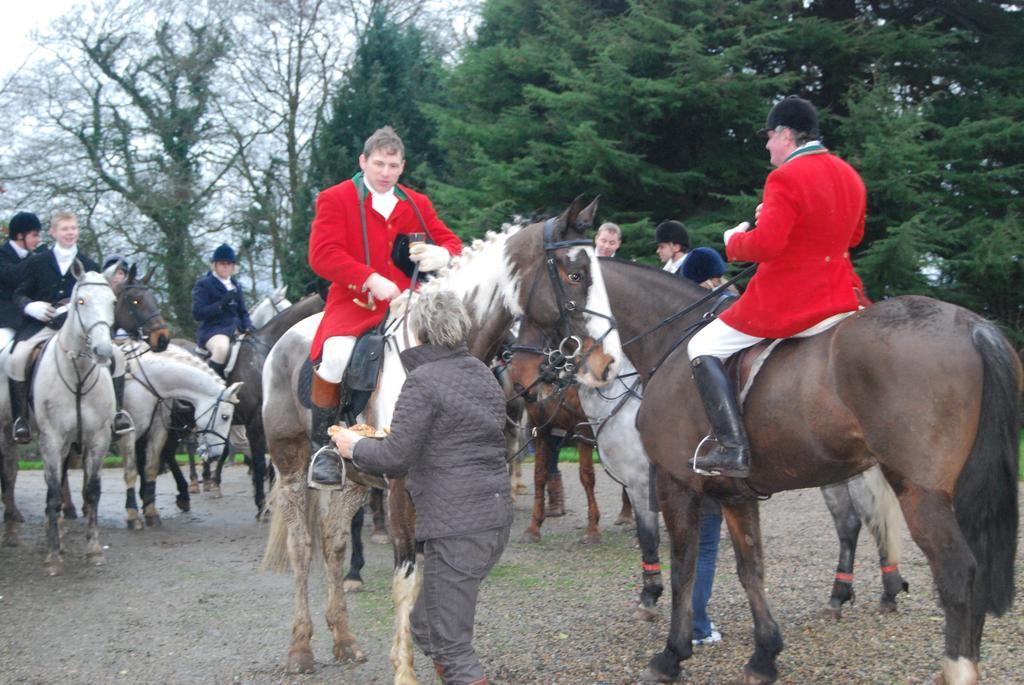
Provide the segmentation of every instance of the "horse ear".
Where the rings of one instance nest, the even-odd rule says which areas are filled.
[[[237,381],[231,385],[227,388],[224,395],[226,400],[233,403],[237,403],[238,399],[237,395],[243,385],[243,381]]]
[[[141,280],[142,285],[148,285],[150,280],[155,273],[157,267],[153,266],[149,270]],[[133,264],[133,270],[135,267]]]
[[[113,277],[116,272],[118,267],[116,263],[106,268],[101,274],[107,279],[108,283]],[[76,260],[75,264],[79,264],[78,260]]]
[[[71,273],[77,280],[81,280],[81,279],[85,273],[85,269],[83,265],[80,260],[76,258],[73,262],[71,268]]]
[[[583,195],[581,194],[575,198],[568,208],[560,215],[556,218],[552,232],[552,240],[559,241],[566,239],[571,227],[574,227],[576,219],[581,207]]]
[[[275,290],[273,294],[273,301],[279,301],[285,298],[287,293],[287,285],[283,285]]]
[[[578,231],[585,234],[594,228],[596,214],[600,196],[596,196],[590,204],[580,211],[576,218],[575,226]]]
[[[137,266],[133,263],[128,270],[127,279],[126,279],[128,283],[133,283],[137,275]]]

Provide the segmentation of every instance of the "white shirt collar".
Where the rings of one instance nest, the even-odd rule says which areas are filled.
[[[22,247],[12,240],[13,241],[9,241],[12,248],[18,256],[19,258],[23,259],[30,253],[27,249]]]
[[[214,274],[215,278],[221,282],[225,287],[228,291],[236,289],[234,285],[230,278],[225,279],[220,277],[216,274]]]
[[[364,173],[362,180],[365,186],[371,193],[371,207],[386,219],[390,216],[398,202],[398,198],[395,194],[393,185],[386,193],[379,193],[370,185]]]
[[[74,245],[69,248],[64,248],[58,244],[54,244],[53,251],[62,275],[66,275],[68,270],[75,259],[78,253],[77,245]]]
[[[663,265],[663,270],[674,273],[682,263],[686,257],[688,253],[681,253],[677,259],[670,260]]]

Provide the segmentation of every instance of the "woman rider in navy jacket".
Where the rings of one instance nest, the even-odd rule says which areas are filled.
[[[232,340],[238,333],[250,331],[253,327],[242,294],[240,285],[233,276],[236,262],[235,252],[228,244],[222,244],[213,252],[210,271],[196,282],[192,292],[193,305],[192,310],[194,318],[199,324],[197,332],[197,343],[211,353],[210,366],[223,378]]]

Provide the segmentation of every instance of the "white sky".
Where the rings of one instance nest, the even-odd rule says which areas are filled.
[[[77,4],[82,4],[82,0],[6,0],[3,4],[3,21],[0,25],[0,43],[3,47],[0,51],[0,77],[7,75],[18,68],[36,49],[30,34],[35,30],[45,28],[50,21],[58,17]]]

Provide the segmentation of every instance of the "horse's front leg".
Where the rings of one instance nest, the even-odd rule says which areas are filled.
[[[328,598],[326,619],[333,636],[333,653],[336,660],[341,662],[350,661],[363,662],[366,658],[356,643],[356,639],[349,630],[344,588],[345,579],[344,574],[345,557],[350,534],[351,522],[357,510],[361,509],[366,493],[365,487],[348,482],[342,491],[319,492],[320,540],[321,548],[327,567],[327,583]]]
[[[160,462],[166,466],[174,478],[177,492],[176,499],[176,505],[181,512],[190,512],[190,504],[189,483],[185,478],[182,470],[176,459],[176,454],[178,442],[174,434],[168,433],[159,457]]]
[[[140,456],[143,460],[142,483],[140,488],[145,524],[149,527],[159,527],[162,523],[156,503],[156,480],[159,472],[160,460],[160,451],[167,434],[151,435],[145,448]]]
[[[62,472],[61,490],[62,504],[62,513],[65,519],[73,520],[78,518],[78,514],[72,498],[68,476],[69,465],[70,459],[66,459],[64,465]]]
[[[109,449],[109,442],[105,439],[98,439],[88,446],[83,456],[83,509],[86,516],[87,529],[86,536],[86,556],[87,562],[97,566],[105,563],[105,557],[99,540],[98,511],[101,493],[101,473],[103,457]],[[109,430],[102,426],[97,433],[103,436],[109,435]]]
[[[637,526],[637,535],[642,555],[642,586],[638,608],[634,614],[634,618],[647,621],[655,621],[659,616],[655,605],[663,592],[663,582],[660,563],[659,544],[659,529],[658,512],[650,510],[649,479],[645,478],[642,484],[648,487],[635,487],[633,483],[625,489],[630,499]]]
[[[199,478],[196,466],[196,440],[194,432],[189,432],[182,442],[185,446],[188,457],[189,469],[189,486],[188,491],[191,495],[200,493],[199,482]]]
[[[550,457],[550,444],[547,438],[547,429],[536,430],[533,439],[535,448],[534,465],[534,499],[531,520],[521,537],[519,542],[539,542],[541,538],[540,528],[545,518],[545,489],[548,473],[548,461]],[[532,422],[535,417],[530,417]]]
[[[413,668],[413,648],[411,614],[421,587],[422,579],[421,564],[417,563],[415,535],[415,508],[405,488],[404,479],[392,479],[388,492],[389,528],[394,549],[395,563],[392,591],[395,610],[395,633],[390,655],[394,671],[394,685],[418,685]]]
[[[755,650],[744,669],[742,681],[745,685],[759,685],[776,682],[778,676],[776,658],[783,648],[782,636],[777,624],[771,615],[764,589],[764,561],[758,502],[753,500],[723,504],[723,513],[728,526],[736,558],[738,577],[747,594],[754,621]]]
[[[578,440],[579,467],[579,475],[581,484],[587,497],[588,506],[587,529],[581,541],[585,544],[601,544],[601,533],[598,525],[600,517],[595,491],[595,471],[593,461],[593,445]]]
[[[294,575],[292,641],[288,651],[286,671],[290,673],[312,673],[316,668],[310,644],[313,630],[310,616],[308,598],[308,585],[311,557],[311,538],[306,522],[306,513],[309,502],[304,468],[295,473],[281,474],[280,492],[275,502],[276,508],[275,517],[280,516],[283,521],[287,532],[286,543],[289,561]]]
[[[126,514],[126,524],[129,529],[140,530],[144,527],[139,515],[138,506],[136,497],[135,486],[138,475],[138,465],[136,456],[138,445],[146,442],[145,437],[132,444],[124,446],[126,438],[122,438],[122,446],[124,479],[126,492],[125,504]]]
[[[700,495],[684,483],[666,474],[659,474],[657,485],[658,497],[670,541],[672,562],[671,569],[672,602],[670,627],[665,649],[653,656],[640,680],[646,683],[667,683],[676,681],[681,673],[680,662],[692,656],[692,592],[695,579],[699,543]]]
[[[51,439],[46,435],[41,435],[39,442],[40,453],[44,461],[44,475],[47,488],[46,505],[46,536],[47,552],[44,562],[44,569],[47,575],[54,576],[62,573],[64,565],[61,546],[60,513],[62,502],[61,490],[64,456],[64,446]]]
[[[263,433],[262,418],[258,421],[254,421],[246,426],[246,431],[249,441],[252,466],[251,473],[254,490],[254,500],[257,511],[256,516],[258,520],[264,513],[266,505],[265,483],[267,475],[266,446],[266,439]]]
[[[4,508],[4,531],[3,546],[15,546],[19,545],[18,524],[24,522],[24,518],[15,504],[14,492],[18,470],[18,463],[16,450],[13,442],[9,437],[10,429],[9,425],[0,427],[4,434],[0,439],[0,459],[3,463],[0,473],[0,487]]]

